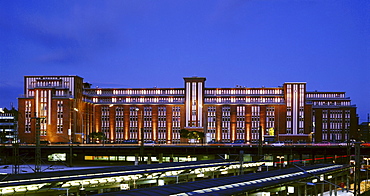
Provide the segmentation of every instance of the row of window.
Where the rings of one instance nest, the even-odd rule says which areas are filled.
[[[281,89],[217,89],[213,90],[206,90],[205,93],[207,95],[279,95],[283,94],[283,90]]]
[[[171,97],[163,98],[123,98],[115,98],[117,97],[109,98],[100,98],[94,97],[92,100],[93,102],[98,103],[184,103],[184,98],[175,98]]]
[[[89,90],[85,91],[85,94],[90,95],[182,95],[186,92],[184,90],[172,89],[102,89],[98,89],[94,90]]]
[[[347,106],[351,105],[351,102],[349,101],[312,101],[313,105],[318,106]]]
[[[110,94],[115,95],[185,95],[185,89],[159,89],[153,88],[155,89],[102,89],[86,90],[85,93],[89,95],[97,95],[106,94],[106,95]],[[206,95],[263,95],[279,95],[283,94],[283,88],[275,88],[271,89],[267,88],[263,88],[261,89],[210,89],[205,91]],[[343,93],[315,93],[311,92],[306,94],[308,98],[344,98],[345,94]],[[39,78],[27,78],[34,81],[33,83],[37,83],[37,85],[42,86],[62,86],[62,82],[58,80],[51,81],[47,80],[39,80]],[[69,81],[64,81],[65,86],[69,86]],[[49,79],[57,79],[55,76]],[[304,84],[300,84],[301,87],[304,88]],[[62,78],[65,80],[70,78]]]
[[[57,133],[63,133],[63,101],[57,101]]]
[[[273,98],[258,97],[256,98],[246,97],[242,98],[230,97],[220,98],[222,97],[218,97],[216,98],[205,98],[205,103],[283,103],[284,101],[284,99],[279,97]]]
[[[27,95],[30,96],[34,96],[34,91],[30,89],[33,89],[37,87],[60,87],[68,89],[69,89],[71,92],[74,87],[73,85],[74,83],[74,77],[62,77],[59,76],[55,77],[27,77],[26,79]]]
[[[308,93],[306,94],[307,98],[345,98],[345,93]]]

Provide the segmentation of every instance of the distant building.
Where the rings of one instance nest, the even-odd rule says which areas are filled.
[[[346,97],[344,92],[306,92],[306,82],[287,82],[278,87],[261,87],[255,88],[239,86],[232,88],[208,88],[205,83],[206,77],[184,77],[184,87],[174,88],[91,88],[91,84],[84,83],[82,78],[78,76],[25,76],[24,96],[19,98],[19,136],[22,142],[35,143],[36,121],[40,120],[39,129],[42,141],[59,142],[66,142],[70,141],[83,143],[102,140],[119,143],[128,140],[140,140],[143,135],[145,141],[153,140],[159,143],[180,143],[180,130],[184,129],[205,132],[205,141],[232,142],[242,140],[252,142],[263,140],[293,142],[316,142],[327,141],[336,142],[345,141],[356,136],[357,124],[356,106],[351,104],[350,98]],[[96,138],[95,135],[105,135],[106,138]]]
[[[0,109],[0,143],[3,144],[9,144],[15,142],[17,139],[17,125],[15,113],[12,111],[11,111]]]
[[[370,141],[370,121],[366,122],[362,122],[359,126],[358,130],[360,135],[359,137],[360,141],[369,143]]]

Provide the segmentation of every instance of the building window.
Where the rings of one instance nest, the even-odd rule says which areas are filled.
[[[115,108],[115,118],[116,116],[115,123],[115,136],[116,134],[115,141],[118,142],[122,142],[124,139],[124,108],[121,106],[119,106]]]
[[[259,137],[260,119],[260,107],[258,106],[253,106],[251,107],[252,113],[251,117],[252,123],[251,129],[252,137],[252,142],[257,142],[259,141]]]
[[[180,111],[180,107],[178,106],[174,106],[172,109],[172,139],[173,143],[180,143]]]
[[[148,140],[149,138],[149,141],[152,137],[152,107],[144,107],[143,120],[144,125],[143,129],[144,127],[144,140]]]
[[[57,101],[57,133],[63,133],[63,101]]]
[[[46,119],[40,120],[40,136],[46,136],[47,134],[47,119],[46,121],[47,113],[47,105],[48,107],[47,99],[47,95],[48,91],[44,90],[41,90],[40,93],[40,116],[38,117],[42,117]]]
[[[109,118],[109,107],[105,106],[104,105],[101,109],[101,132],[103,132],[104,133],[106,138],[110,138],[109,127],[110,127]]]
[[[138,110],[137,112],[136,107],[130,107],[130,115],[129,117],[130,121],[129,125],[130,123],[129,132],[129,139],[138,139]]]
[[[224,142],[230,142],[230,106],[225,106],[223,107],[222,108],[222,139],[220,139]]]
[[[214,106],[209,106],[207,110],[207,124],[208,124],[207,128],[206,133],[211,140],[216,140],[216,107]]]
[[[159,106],[158,109],[158,143],[166,143],[166,111],[166,107],[164,106]]]
[[[244,140],[245,136],[245,106],[237,106],[237,111],[236,118],[237,116],[236,132],[236,140]]]
[[[266,107],[266,131],[270,129],[270,128],[274,128],[275,127],[274,123],[275,125],[275,108],[271,106],[267,106],[269,107]]]
[[[31,101],[25,101],[25,133],[31,133]]]

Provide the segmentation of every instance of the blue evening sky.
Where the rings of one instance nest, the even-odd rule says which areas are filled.
[[[24,75],[79,75],[94,86],[105,87],[183,87],[183,77],[199,76],[207,78],[206,87],[234,87],[238,85],[250,87],[277,87],[288,81],[307,82],[307,90],[346,92],[352,103],[357,105],[360,122],[366,121],[370,108],[370,0],[365,0],[1,0],[0,7],[0,106],[9,108],[12,102],[17,108],[17,98],[23,93]]]

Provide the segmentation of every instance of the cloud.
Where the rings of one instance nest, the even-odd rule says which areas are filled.
[[[76,63],[80,61],[82,61],[81,56],[73,52],[69,51],[62,50],[60,51],[52,52],[40,55],[35,58],[34,61],[39,63],[48,64],[58,63],[63,64],[67,64]]]
[[[59,64],[72,64],[81,61],[87,61],[95,57],[104,50],[113,50],[118,47],[122,34],[118,25],[122,18],[120,13],[111,13],[109,9],[102,9],[96,4],[92,5],[87,3],[62,3],[44,2],[47,4],[36,8],[27,8],[25,5],[1,15],[5,16],[0,21],[0,28],[6,37],[16,38],[16,41],[22,41],[24,48],[28,47],[33,48],[33,61],[37,63],[50,64],[48,65]],[[20,44],[9,41],[9,44]],[[108,7],[115,6],[108,3]]]

